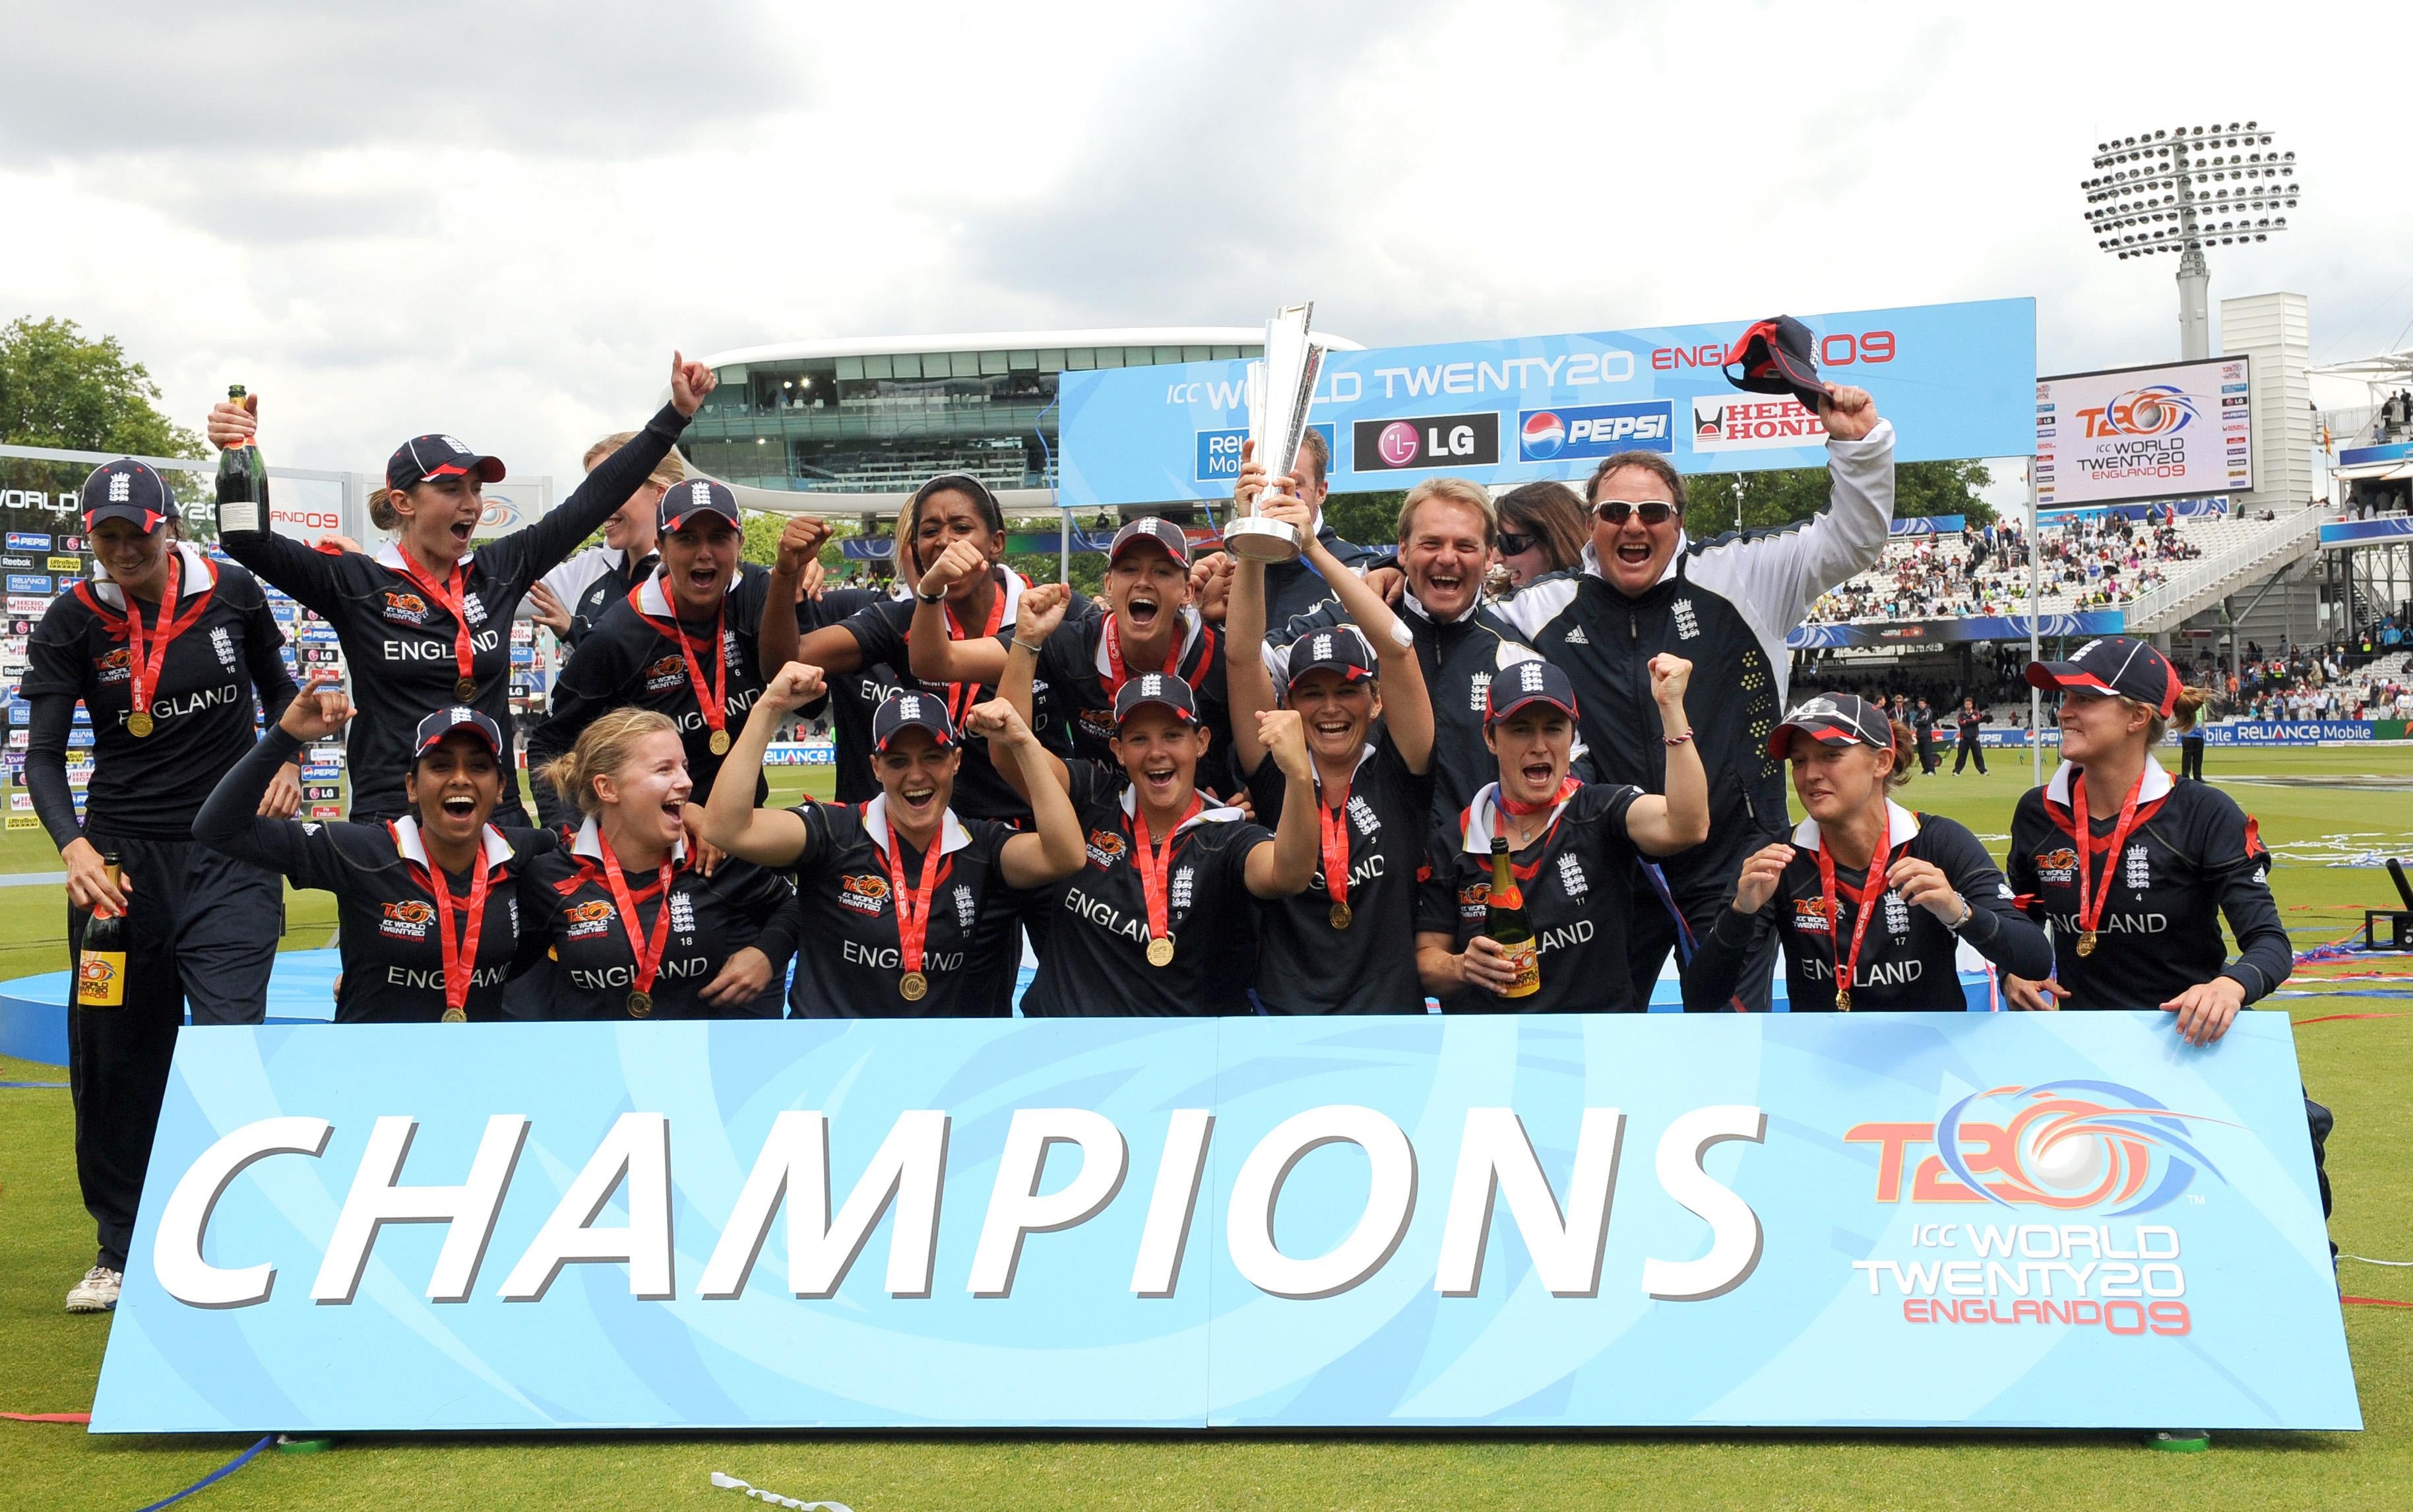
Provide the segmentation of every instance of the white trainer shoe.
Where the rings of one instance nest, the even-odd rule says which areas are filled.
[[[113,1311],[118,1302],[123,1282],[122,1272],[95,1265],[68,1293],[66,1299],[66,1311],[71,1313],[95,1313]]]

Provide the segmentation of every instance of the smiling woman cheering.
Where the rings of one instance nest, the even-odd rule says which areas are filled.
[[[561,505],[538,521],[472,548],[472,537],[486,509],[481,486],[505,477],[503,464],[442,433],[416,437],[395,450],[372,516],[398,537],[374,554],[319,551],[274,533],[264,513],[258,530],[227,530],[221,541],[229,555],[329,621],[336,630],[360,699],[360,715],[347,739],[353,820],[364,823],[406,813],[405,775],[412,761],[411,734],[428,711],[447,705],[471,706],[491,720],[501,734],[505,822],[525,825],[512,749],[507,628],[531,584],[564,559],[644,483],[718,380],[710,368],[674,354],[670,402],[634,438],[600,464]],[[209,414],[208,435],[221,448],[243,444],[256,430],[257,396],[242,404],[221,403]]]

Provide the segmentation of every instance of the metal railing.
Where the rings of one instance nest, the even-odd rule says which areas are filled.
[[[2124,607],[2125,624],[2130,633],[2148,633],[2169,629],[2203,607],[2203,600],[2218,596],[2233,584],[2288,565],[2317,544],[2319,526],[2332,518],[2333,511],[2312,506],[2288,514],[2224,555],[2194,565],[2188,571],[2138,596]]]

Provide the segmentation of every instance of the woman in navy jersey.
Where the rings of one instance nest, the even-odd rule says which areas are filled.
[[[1710,811],[1707,778],[1684,704],[1692,663],[1663,652],[1647,664],[1664,748],[1666,794],[1651,794],[1628,784],[1583,782],[1569,774],[1580,717],[1571,681],[1562,668],[1537,659],[1515,663],[1493,678],[1487,692],[1486,735],[1498,763],[1498,781],[1478,793],[1456,824],[1433,837],[1419,897],[1415,960],[1426,988],[1440,999],[1444,1012],[1640,1012],[1649,1006],[1634,990],[1626,946],[1637,858],[1671,854],[1699,843],[1708,834]],[[1511,997],[1519,971],[1485,929],[1494,870],[1493,838],[1504,838],[1526,918],[1535,938],[1538,987]]]
[[[937,697],[963,741],[954,806],[965,817],[1019,822],[1029,817],[1029,806],[991,760],[981,734],[970,728],[969,710],[995,693],[991,686],[916,678],[908,643],[917,618],[931,620],[950,638],[991,640],[1014,629],[1027,581],[1001,562],[1007,537],[999,506],[987,487],[967,474],[943,474],[923,484],[898,520],[895,545],[899,580],[916,585],[911,598],[873,603],[843,621],[799,637],[792,605],[794,583],[774,576],[758,642],[764,666],[802,663],[839,676],[882,668],[897,685]],[[1044,708],[1033,730],[1049,727]],[[782,572],[790,554],[782,550]]]
[[[67,871],[69,960],[77,959],[94,912],[124,915],[126,964],[111,1006],[70,1006],[69,1060],[79,1181],[100,1240],[95,1266],[67,1296],[68,1312],[102,1312],[113,1307],[176,1036],[188,1008],[196,1024],[259,1023],[283,917],[282,888],[274,875],[192,844],[192,817],[219,778],[252,748],[255,695],[273,719],[295,694],[261,587],[242,567],[215,562],[181,539],[180,509],[162,478],[144,463],[124,458],[94,470],[81,488],[82,516],[97,571],[53,599],[29,637],[19,695],[30,706],[24,784]],[[65,761],[77,704],[89,711],[93,761],[83,815],[76,811]],[[300,800],[298,771],[280,763],[257,802],[262,815],[289,816]],[[103,853],[118,862],[122,882],[112,881]]]
[[[1258,500],[1257,515],[1294,526],[1306,542],[1301,558],[1330,586],[1354,623],[1310,630],[1286,648],[1281,703],[1297,714],[1310,759],[1320,863],[1304,893],[1260,902],[1255,995],[1273,1013],[1418,1013],[1424,1009],[1414,954],[1418,868],[1432,819],[1434,715],[1412,635],[1373,589],[1341,565],[1314,532],[1312,516],[1284,478]],[[1291,779],[1257,737],[1258,716],[1276,708],[1275,689],[1264,648],[1266,592],[1264,562],[1239,561],[1227,620],[1234,644],[1245,649],[1227,668],[1237,763],[1257,812],[1281,813]]]
[[[537,855],[520,878],[524,926],[547,942],[547,1017],[579,1019],[777,1017],[781,1012],[785,973],[797,929],[793,889],[781,873],[728,858],[708,872],[690,863],[687,836],[692,785],[682,732],[668,716],[650,708],[620,707],[588,721],[570,749],[546,764],[540,775],[582,820],[569,849]]]
[[[2171,1013],[2180,1036],[2197,1045],[2218,1040],[2240,1010],[2270,993],[2292,972],[2292,951],[2267,881],[2271,860],[2253,822],[2224,791],[2200,782],[2175,783],[2152,753],[2174,713],[2198,709],[2209,694],[2183,685],[2166,658],[2147,642],[2116,637],[2088,644],[2071,661],[2032,663],[2025,674],[2033,685],[2060,693],[2061,765],[2046,787],[2024,793],[2013,816],[2007,875],[2034,918],[2052,931],[2055,969],[2049,979],[2010,984],[2017,1007],[2158,1009]],[[2231,960],[2220,933],[2226,916],[2239,952]]]
[[[1047,896],[1038,972],[1023,1005],[1026,1015],[1212,1015],[1248,1013],[1254,957],[1255,903],[1302,893],[1316,870],[1317,844],[1313,770],[1295,711],[1269,711],[1258,717],[1258,737],[1290,782],[1274,832],[1200,793],[1197,773],[1212,744],[1188,680],[1158,671],[1134,674],[1116,694],[1114,765],[1041,755],[1044,781],[1070,794],[1084,842],[1086,865]],[[1039,646],[1061,619],[1071,590],[1051,583],[1031,589],[1026,613],[1029,640],[1016,636],[999,695],[1018,709],[1028,708]]]
[[[861,808],[807,801],[791,809],[757,809],[753,800],[764,749],[779,722],[823,692],[820,669],[792,662],[767,685],[722,767],[706,806],[706,837],[733,856],[768,867],[792,868],[800,908],[799,1013],[813,1017],[1003,1016],[1017,966],[1008,950],[1014,904],[1007,890],[1042,887],[1077,868],[1083,850],[1072,808],[1060,791],[1049,791],[1041,763],[1049,762],[1018,713],[1000,700],[970,708],[968,725],[1035,785],[1029,833],[995,820],[961,816],[953,806],[964,743],[942,697],[914,689],[893,689],[873,716],[874,763],[882,792]]]
[[[259,815],[259,796],[277,770],[306,744],[335,737],[351,716],[348,701],[320,671],[259,743],[220,782],[194,819],[194,838],[226,855],[281,872],[298,887],[330,891],[337,901],[342,972],[335,1000],[337,1022],[453,1022],[501,1018],[504,983],[525,962],[521,951],[537,937],[521,930],[516,884],[533,856],[558,848],[553,832],[519,829],[508,837],[489,823],[505,791],[503,733],[486,714],[465,706],[439,708],[420,721],[411,737],[412,760],[403,778],[408,810],[390,822],[303,822]]]
[[[316,550],[274,533],[264,511],[256,529],[224,529],[221,541],[229,554],[329,621],[336,630],[358,695],[360,715],[347,739],[351,818],[369,823],[407,815],[406,773],[413,762],[412,733],[429,710],[456,705],[477,708],[500,730],[506,761],[502,814],[509,824],[526,825],[512,753],[508,626],[532,584],[567,557],[644,483],[718,380],[710,368],[674,355],[670,402],[636,437],[600,464],[561,505],[535,523],[472,548],[471,538],[485,510],[481,485],[504,478],[504,465],[441,433],[413,437],[394,452],[373,515],[399,537],[375,553]],[[209,416],[209,437],[221,447],[245,442],[256,431],[256,397],[243,405],[219,404]]]
[[[1917,748],[1914,732],[1858,696],[1826,694],[1796,707],[1770,734],[1769,755],[1789,762],[1794,790],[1806,816],[1788,841],[1769,844],[1744,860],[1733,902],[1701,939],[1683,974],[1686,1006],[1699,1011],[1729,1008],[1748,956],[1770,928],[1784,949],[1790,1011],[1963,1011],[1967,1007],[1956,970],[1957,945],[1963,941],[2007,973],[2035,975],[2050,969],[2050,950],[2041,931],[2019,912],[2009,888],[1976,838],[1954,820],[1911,811],[1887,794],[1909,780]]]

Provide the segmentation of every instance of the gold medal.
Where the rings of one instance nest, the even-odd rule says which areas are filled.
[[[1835,1008],[1837,1012],[1847,1013],[1851,1011],[1850,994],[1848,990],[1839,990],[1835,996]]]
[[[1345,902],[1335,902],[1330,909],[1328,917],[1332,927],[1337,930],[1344,930],[1349,928],[1354,919],[1354,914],[1350,905]]]
[[[146,710],[137,710],[128,715],[126,727],[131,734],[138,738],[146,737],[153,733],[155,726],[154,717]]]
[[[899,981],[899,994],[907,1001],[919,1001],[926,996],[928,989],[928,977],[921,971],[904,972]]]
[[[478,689],[478,682],[472,677],[463,676],[456,682],[454,690],[459,701],[466,704],[474,699]]]
[[[1146,955],[1147,962],[1153,967],[1162,968],[1171,964],[1175,956],[1174,941],[1168,937],[1158,937],[1150,940],[1147,947]]]
[[[448,1006],[441,1014],[441,1021],[447,1023],[459,1023],[466,1022],[467,1017],[465,1009]]]
[[[725,756],[732,748],[732,738],[725,728],[713,731],[709,737],[707,744],[711,753],[716,756]]]
[[[2095,930],[2088,929],[2081,932],[2077,947],[2077,954],[2082,957],[2089,956],[2096,950],[2097,935]]]
[[[627,1010],[630,1017],[643,1018],[649,1016],[653,1011],[654,1001],[650,993],[643,990],[632,990],[627,998]]]

